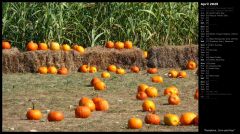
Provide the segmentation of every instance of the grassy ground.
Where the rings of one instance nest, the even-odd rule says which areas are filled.
[[[111,73],[111,78],[104,80],[108,87],[108,89],[104,91],[96,91],[88,85],[94,76],[100,77],[100,72],[94,74],[72,73],[66,76],[54,75],[42,75],[29,73],[23,74],[3,74],[3,86],[2,84],[3,101],[2,105],[3,109],[3,123],[2,127],[3,131],[28,131],[32,130],[43,131],[161,131],[198,131],[198,126],[176,126],[178,127],[166,126],[163,123],[163,115],[169,112],[180,116],[183,112],[191,111],[198,114],[198,101],[194,100],[193,96],[197,86],[197,77],[194,73],[194,71],[187,71],[189,77],[185,79],[170,79],[163,75],[169,71],[169,69],[159,69],[159,74],[164,77],[164,83],[160,84],[152,83],[150,79],[151,75],[147,74],[145,70],[137,74],[129,73],[122,76]],[[137,85],[141,83],[145,83],[149,85],[157,87],[160,94],[159,97],[152,99],[155,103],[157,107],[156,114],[160,115],[161,121],[161,125],[149,125],[144,123],[142,129],[136,130],[127,129],[127,123],[129,118],[133,116],[141,118],[143,120],[147,112],[142,112],[142,101],[137,100],[135,97],[137,89]],[[70,105],[77,105],[81,97],[86,96],[91,98],[97,95],[104,98],[109,102],[110,106],[109,111],[105,112],[94,111],[90,118],[84,119],[74,118],[74,110],[69,108]],[[167,105],[167,96],[163,96],[163,92],[166,87],[174,84],[180,91],[181,104],[177,106]],[[41,121],[32,121],[26,120],[26,110],[31,107],[31,103],[27,101],[30,99],[37,99],[36,105],[36,109],[40,109],[43,113],[44,117]],[[60,122],[49,122],[46,120],[47,110],[58,110],[64,112],[65,119]]]

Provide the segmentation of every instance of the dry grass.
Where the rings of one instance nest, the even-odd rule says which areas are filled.
[[[129,73],[122,76],[111,73],[111,79],[104,79],[108,87],[107,91],[96,91],[91,87],[89,85],[91,79],[96,76],[100,78],[100,72],[92,74],[78,73],[72,73],[66,76],[54,75],[42,75],[29,73],[21,74],[3,74],[3,86],[2,90],[3,96],[3,101],[2,105],[3,109],[3,123],[2,127],[3,131],[28,131],[34,129],[38,131],[161,131],[159,132],[168,131],[198,131],[198,126],[182,126],[172,127],[163,125],[163,115],[169,112],[174,113],[180,116],[182,112],[192,111],[198,114],[198,101],[194,100],[193,95],[197,85],[197,77],[194,73],[195,71],[187,71],[189,77],[185,79],[171,79],[164,76],[164,84],[158,84],[150,82],[150,75],[146,74],[146,69],[138,74]],[[145,83],[149,85],[156,86],[160,94],[158,98],[151,99],[156,103],[157,109],[156,113],[161,116],[161,125],[148,125],[144,123],[142,129],[136,130],[127,129],[127,122],[130,117],[135,116],[140,118],[143,120],[146,113],[141,110],[142,101],[136,100],[135,97],[138,83]],[[74,111],[69,109],[69,105],[77,105],[80,98],[84,96],[90,97],[94,97],[97,95],[104,98],[110,102],[110,110],[106,112],[93,112],[90,118],[86,119],[80,119],[74,118]],[[170,85],[174,85],[178,87],[180,91],[180,95],[182,102],[180,106],[175,106],[167,105],[167,97],[163,96],[163,89]],[[32,98],[33,99],[37,99],[36,108],[41,110],[44,114],[43,120],[39,121],[27,121],[25,116],[27,109],[32,105],[27,101]],[[64,112],[65,118],[62,122],[48,122],[46,119],[46,110],[59,110]],[[162,76],[170,70],[168,69],[160,69],[159,74]]]

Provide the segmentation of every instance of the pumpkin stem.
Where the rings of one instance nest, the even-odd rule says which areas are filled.
[[[34,102],[32,100],[32,108],[34,111],[35,107]]]

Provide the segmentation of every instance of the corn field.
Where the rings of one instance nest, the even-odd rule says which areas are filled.
[[[172,45],[197,44],[198,40],[198,2],[189,3],[185,2],[154,2],[148,3],[142,2],[137,3],[111,2],[81,3],[73,2],[49,3],[43,2],[39,3],[29,2],[4,2],[2,5],[2,38],[11,41],[12,46],[15,46],[24,51],[27,42],[31,40],[38,42],[46,42],[55,41],[60,43],[75,44],[79,44],[85,47],[92,47],[98,45],[104,45],[105,42],[109,40],[114,41],[120,41],[131,40],[135,46],[142,48],[140,49],[148,50],[151,46],[164,45]]]

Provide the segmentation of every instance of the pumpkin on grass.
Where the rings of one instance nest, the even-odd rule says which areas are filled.
[[[42,66],[38,68],[38,73],[43,74],[47,74],[48,72],[48,68],[44,66]]]
[[[177,87],[173,86],[171,86],[167,87],[164,91],[164,95],[167,96],[165,95],[170,95],[174,94],[179,95],[179,89],[178,91]]]
[[[147,72],[151,74],[155,74],[159,71],[158,70],[157,68],[151,68],[147,69]]]
[[[136,96],[137,99],[140,100],[144,100],[148,98],[147,94],[143,91],[139,92],[138,92]]]
[[[85,64],[83,65],[79,68],[79,71],[85,73],[89,72],[89,68],[88,65]]]
[[[132,66],[131,69],[132,72],[137,73],[140,71],[139,67],[135,66]]]
[[[167,113],[169,114],[165,114],[164,117],[164,121],[165,125],[174,126],[176,126],[180,124],[180,120],[178,116],[175,114]]]
[[[101,82],[96,82],[94,85],[94,89],[97,90],[101,90],[99,91],[106,90],[106,86],[104,82],[100,81]]]
[[[116,72],[117,68],[115,65],[109,65],[107,69],[108,71],[112,72]]]
[[[89,71],[89,73],[93,73],[97,72],[97,68],[94,66],[90,66]]]
[[[89,107],[85,106],[77,106],[77,108],[75,110],[75,117],[78,118],[87,118],[91,115],[91,111]]]
[[[69,74],[68,73],[68,69],[65,67],[63,67],[58,70],[58,74],[65,75]]]
[[[104,78],[110,78],[110,73],[106,72],[102,72],[101,77]]]
[[[93,111],[95,110],[95,106],[94,102],[90,99],[86,97],[82,97],[79,102],[79,106],[85,106],[89,107],[90,110]]]
[[[180,71],[178,74],[178,78],[186,78],[187,77],[187,73],[184,71]]]
[[[145,91],[149,86],[145,84],[140,84],[138,87],[138,92],[142,92],[141,91],[145,92]]]
[[[96,107],[96,111],[107,111],[109,109],[109,105],[108,101],[104,100],[98,100],[100,101],[96,101],[95,105]]]
[[[34,104],[34,102],[32,102],[32,109],[28,110],[26,116],[28,120],[40,120],[42,118],[42,114],[40,110],[36,110]]]
[[[133,129],[138,129],[142,128],[142,120],[138,118],[133,117],[129,119],[128,122],[128,128]]]
[[[157,97],[158,95],[158,90],[154,87],[148,87],[145,91],[148,97]]]
[[[194,122],[194,120],[196,116],[197,115],[192,112],[185,112],[187,113],[183,113],[180,118],[180,121],[182,125],[192,125]]]
[[[168,76],[171,78],[177,78],[178,74],[178,71],[174,70],[172,70],[168,72]]]
[[[48,73],[51,74],[57,74],[57,68],[55,66],[51,66],[49,67],[48,68]]]
[[[93,87],[95,83],[100,82],[102,81],[98,78],[96,77],[94,77],[91,81],[90,83]]]
[[[64,118],[64,114],[62,112],[58,111],[50,111],[48,114],[48,121],[62,121]]]
[[[153,113],[148,113],[145,117],[145,122],[148,124],[159,125],[160,123],[160,116],[157,115]]]
[[[11,44],[7,41],[2,41],[2,49],[10,49],[11,48]]]
[[[168,103],[171,105],[179,105],[181,101],[178,95],[174,94],[173,94],[171,95],[170,95],[168,99]]]
[[[143,112],[144,111],[154,112],[156,109],[155,103],[153,101],[149,100],[145,100],[142,105]]]
[[[153,76],[151,79],[152,82],[157,83],[163,83],[163,78],[160,76]]]
[[[125,70],[122,68],[118,68],[116,71],[117,74],[125,74]]]
[[[192,60],[190,60],[189,62],[188,60],[187,67],[185,68],[192,70],[196,69],[197,68],[197,64]]]

